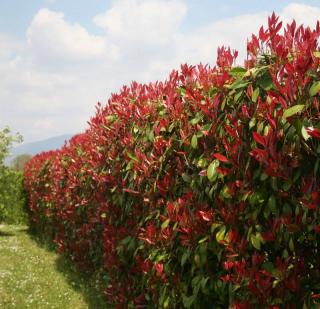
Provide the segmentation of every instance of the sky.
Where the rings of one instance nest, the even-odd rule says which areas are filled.
[[[85,130],[98,102],[105,104],[112,93],[119,91],[122,85],[128,85],[133,80],[144,83],[159,80],[165,80],[172,69],[178,69],[182,63],[195,64],[202,63],[215,64],[217,46],[226,45],[239,51],[239,66],[244,62],[246,46],[246,40],[253,33],[257,33],[262,24],[266,24],[268,15],[275,11],[286,24],[294,18],[297,22],[313,27],[320,18],[320,0],[291,1],[279,0],[260,1],[254,0],[111,0],[0,0],[0,129],[9,126],[13,132],[21,132],[26,143],[44,139],[59,135],[81,132]]]

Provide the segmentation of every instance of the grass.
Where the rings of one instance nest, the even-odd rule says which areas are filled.
[[[29,234],[26,226],[6,225],[0,225],[0,308],[7,309],[25,309],[29,308],[36,309],[98,309],[107,308],[101,289],[101,283],[97,275],[86,275],[76,271],[72,266],[71,263],[62,256],[42,246],[33,240]]]

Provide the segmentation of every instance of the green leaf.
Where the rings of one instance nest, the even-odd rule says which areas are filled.
[[[206,285],[210,278],[211,277],[203,277],[201,281],[201,286],[202,290],[204,290]]]
[[[213,233],[217,228],[221,226],[221,224],[217,223],[213,223],[211,226],[211,233]]]
[[[197,113],[196,117],[190,120],[190,124],[192,125],[196,125],[197,124],[202,120],[203,116],[202,114],[198,113]]]
[[[314,96],[317,95],[320,90],[320,81],[316,81],[318,82],[314,82],[312,86],[310,87],[309,92],[310,96]]]
[[[205,125],[200,129],[203,131],[209,131],[211,128],[212,124],[210,123],[209,123]]]
[[[194,149],[196,149],[198,145],[198,140],[196,135],[193,135],[191,141],[191,147]]]
[[[257,126],[257,133],[261,135],[264,129],[264,122],[259,122]]]
[[[266,71],[258,80],[258,85],[259,83],[260,87],[267,91],[272,90],[270,89],[275,88],[271,77],[268,71]]]
[[[293,253],[295,251],[294,244],[292,238],[290,238],[289,243],[289,248]]]
[[[203,168],[207,166],[207,162],[206,159],[202,158],[197,162],[197,167]]]
[[[255,104],[257,102],[257,98],[258,98],[260,92],[258,87],[256,88],[255,89],[252,94],[252,100]]]
[[[169,306],[170,302],[170,297],[168,296],[164,302],[163,305],[164,308],[167,308]]]
[[[249,123],[249,129],[253,128],[255,126],[256,122],[256,118],[253,117],[253,119],[252,117]]]
[[[232,197],[229,192],[228,186],[226,184],[220,192],[220,194],[223,198],[227,199],[232,198]]]
[[[250,238],[251,243],[255,249],[256,248],[258,250],[262,249],[261,248],[261,241],[260,237],[256,236],[258,235],[253,235],[253,233]]]
[[[228,87],[230,88],[228,89],[237,89],[246,87],[246,86],[250,83],[245,81],[239,80],[237,81],[236,81]]]
[[[191,284],[194,290],[201,284],[201,279],[203,278],[199,275],[197,276],[196,276],[192,279]]]
[[[122,238],[121,244],[126,245],[127,245],[131,242],[132,238],[131,236],[129,236],[125,237],[123,240]]]
[[[199,244],[203,243],[210,237],[208,235],[198,241]]]
[[[247,71],[244,75],[244,77],[248,77],[251,76],[256,77],[258,70],[257,68],[253,68],[248,70]]]
[[[181,266],[183,267],[188,259],[189,259],[190,253],[191,252],[187,251],[182,255],[181,262]]]
[[[285,249],[284,249],[282,254],[282,258],[285,259],[289,256],[288,251]]]
[[[320,51],[317,51],[313,52],[313,54],[316,58],[320,58]]]
[[[226,229],[227,228],[223,225],[216,234],[216,239],[219,243],[220,242],[225,239]]]
[[[234,101],[237,102],[238,102],[242,95],[243,95],[243,91],[240,91],[237,93],[236,94],[234,97]]]
[[[161,228],[161,229],[165,229],[169,224],[170,223],[170,219],[169,218],[167,219],[162,223]]]
[[[217,175],[217,170],[216,170],[219,165],[219,161],[218,160],[214,160],[209,166],[207,170],[207,176],[210,181],[214,181],[216,179]]]
[[[276,200],[274,195],[271,195],[268,200],[268,206],[272,213],[275,214],[276,212]]]
[[[154,134],[153,129],[151,129],[147,128],[146,133],[147,137],[150,142],[153,142],[154,138]]]
[[[178,93],[179,93],[181,97],[184,97],[186,93],[186,89],[184,87],[180,87],[179,89],[178,87]]]
[[[274,266],[270,261],[266,261],[268,262],[265,262],[262,266],[264,269],[270,273],[272,273],[273,269],[274,271]]]
[[[238,76],[242,77],[247,71],[245,68],[241,67],[234,67],[229,71],[230,75],[234,76]]]
[[[305,127],[303,126],[302,125],[301,131],[302,137],[307,141],[310,137],[310,136],[307,132]]]
[[[117,120],[118,118],[118,116],[114,115],[110,115],[106,117],[106,120],[111,123]]]
[[[190,183],[192,180],[190,176],[188,174],[184,173],[181,175],[183,180],[188,183]]]
[[[305,107],[305,105],[295,105],[291,107],[286,109],[283,114],[283,118],[288,118],[302,111]]]
[[[129,152],[127,152],[128,157],[133,160],[137,162],[138,162],[138,158],[133,154]]]
[[[190,308],[195,300],[195,295],[193,295],[188,297],[184,295],[183,296],[183,303],[184,307],[189,308]]]
[[[292,185],[291,180],[288,180],[284,182],[282,186],[282,187],[284,191],[288,191],[291,187]]]

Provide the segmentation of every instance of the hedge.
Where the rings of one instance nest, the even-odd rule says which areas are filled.
[[[133,82],[130,87],[124,86],[118,94],[112,94],[106,106],[97,105],[97,110],[86,131],[74,137],[62,149],[37,155],[26,165],[25,176],[33,227],[53,240],[60,251],[65,253],[83,269],[103,269],[108,278],[105,291],[110,305],[116,308],[223,308],[313,308],[320,297],[320,252],[318,246],[320,227],[320,122],[319,103],[320,80],[319,69],[320,51],[318,45],[320,30],[319,21],[314,30],[291,23],[284,27],[274,13],[268,20],[268,28],[261,27],[258,35],[252,35],[247,45],[248,56],[243,66],[235,66],[237,52],[224,47],[218,49],[216,66],[200,65],[196,66],[182,65],[180,71],[173,71],[166,81],[143,85]]]

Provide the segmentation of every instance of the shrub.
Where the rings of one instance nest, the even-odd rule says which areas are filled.
[[[320,154],[319,92],[320,88],[319,67],[320,52],[317,43],[320,33],[319,22],[314,30],[291,23],[280,33],[282,25],[274,14],[268,20],[268,29],[261,27],[258,36],[253,35],[248,44],[248,58],[243,67],[234,66],[237,53],[223,47],[218,50],[217,66],[182,66],[179,72],[173,71],[167,81],[144,85],[133,82],[130,87],[123,87],[119,94],[113,94],[105,108],[98,104],[96,115],[91,119],[89,129],[84,133],[76,136],[60,150],[34,156],[25,169],[26,187],[29,194],[33,225],[53,239],[61,252],[65,252],[82,267],[103,267],[108,276],[106,291],[109,302],[119,308],[189,307],[200,308],[216,307],[255,308],[260,306],[272,308],[298,308],[313,306],[319,297],[320,255],[318,245],[320,226],[319,210],[320,200],[319,160]]]

